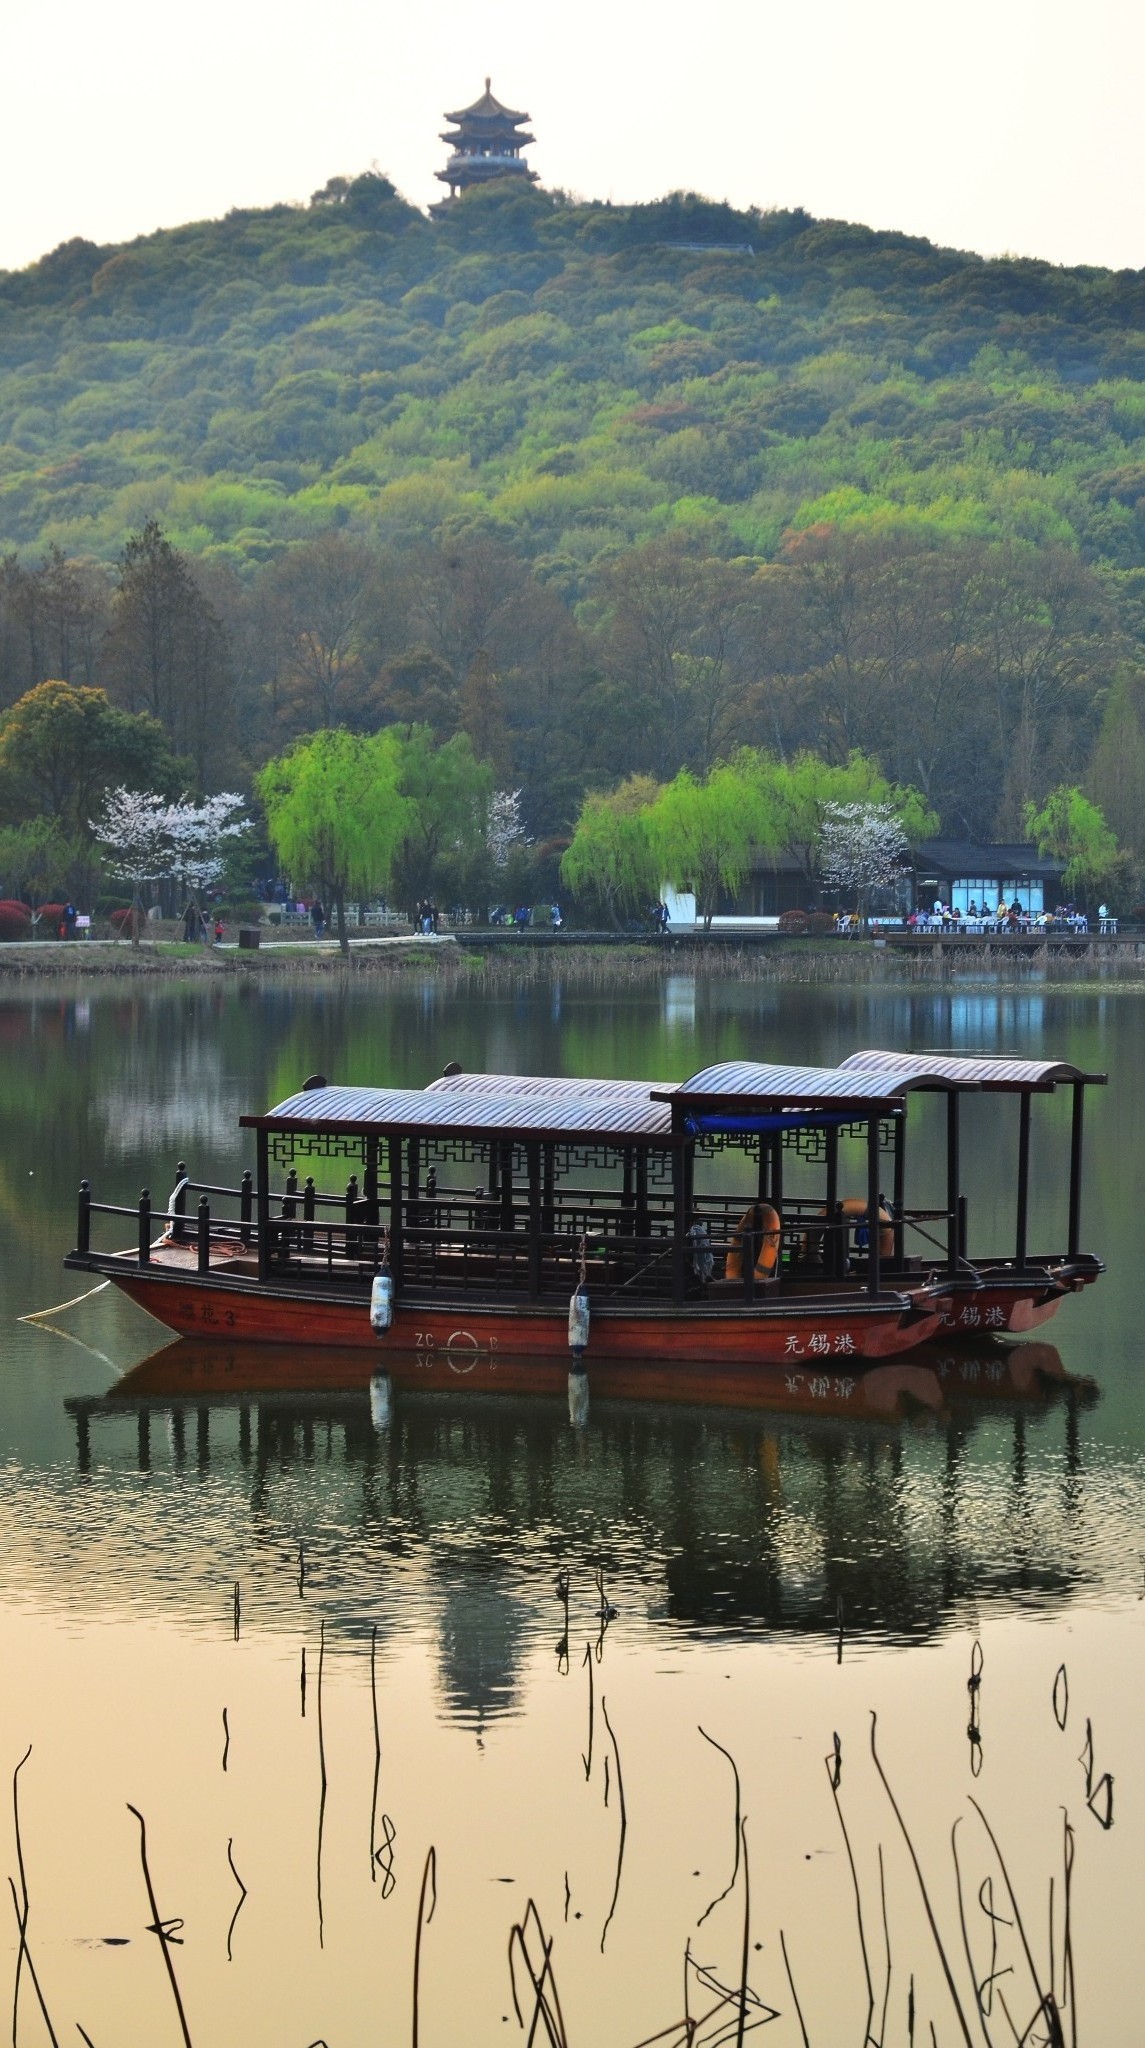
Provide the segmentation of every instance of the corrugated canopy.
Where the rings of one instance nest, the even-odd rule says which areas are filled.
[[[512,1077],[501,1077],[501,1091],[455,1088],[412,1090],[339,1087],[330,1086],[299,1091],[262,1116],[244,1116],[241,1124],[270,1130],[418,1135],[506,1134],[515,1138],[579,1136],[620,1143],[660,1141],[671,1133],[671,1116],[667,1105],[651,1099],[646,1087],[624,1091],[587,1082],[573,1088],[563,1083],[535,1083],[532,1089],[520,1087]]]
[[[460,1072],[442,1076],[428,1085],[426,1093],[461,1091],[474,1095],[502,1094],[535,1095],[576,1094],[600,1097],[627,1096],[648,1100],[654,1091],[668,1092],[676,1083],[617,1078],[587,1079],[574,1077],[468,1073]]]
[[[1088,1072],[1066,1061],[1014,1059],[1004,1057],[928,1054],[870,1049],[851,1054],[841,1065],[839,1071],[867,1077],[885,1072],[909,1076],[915,1086],[947,1086],[965,1082],[993,1092],[1049,1091],[1060,1081],[1080,1081],[1105,1084],[1106,1074]]]
[[[722,1063],[706,1068],[671,1090],[668,1099],[690,1110],[705,1102],[734,1103],[774,1111],[853,1105],[859,1107],[897,1100],[920,1082],[896,1068],[862,1070],[772,1065],[743,1061]],[[929,1085],[953,1088],[973,1087],[977,1084],[969,1077],[954,1076],[944,1080],[930,1078]]]

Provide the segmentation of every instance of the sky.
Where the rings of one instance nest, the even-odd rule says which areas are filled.
[[[528,154],[544,185],[623,202],[688,188],[744,206],[786,207],[926,236],[943,245],[1121,268],[1145,266],[1145,127],[1139,107],[1145,64],[1145,6],[1125,0],[820,0],[800,8],[765,0],[581,0],[574,10],[535,0],[448,0],[397,7],[391,0],[343,0],[326,10],[291,0],[199,0],[194,10],[157,7],[152,0],[6,0],[5,53],[8,94],[0,138],[0,268],[18,268],[77,234],[103,244],[244,207],[305,200],[332,175],[378,166],[418,205],[440,195],[442,113],[477,98],[489,73],[498,98],[529,113],[537,144]]]

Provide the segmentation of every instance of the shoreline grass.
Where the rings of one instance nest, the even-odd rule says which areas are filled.
[[[1050,985],[1097,989],[1145,987],[1145,945],[1081,953],[1041,950],[1005,957],[998,948],[902,954],[863,942],[784,940],[762,946],[708,946],[702,941],[655,944],[559,946],[475,952],[460,938],[448,943],[418,941],[353,947],[348,959],[336,951],[283,942],[252,952],[203,947],[174,940],[145,941],[139,947],[45,942],[39,947],[0,946],[0,988],[66,982],[86,984],[120,980],[236,981],[398,979],[427,976],[489,988],[542,985],[558,980],[569,986],[649,986],[681,974],[775,985],[996,988]]]

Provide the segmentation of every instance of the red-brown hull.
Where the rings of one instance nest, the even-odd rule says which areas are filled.
[[[161,1323],[180,1333],[226,1341],[369,1350],[380,1365],[390,1350],[447,1358],[454,1377],[465,1376],[480,1356],[569,1361],[566,1313],[505,1306],[396,1307],[392,1328],[382,1337],[372,1332],[366,1303],[221,1284],[197,1285],[193,1278],[136,1270],[114,1274],[115,1284]],[[699,1308],[622,1313],[604,1307],[592,1310],[589,1360],[682,1360],[697,1364],[792,1364],[827,1370],[909,1351],[939,1330],[940,1303],[929,1314],[900,1308],[795,1307],[787,1315]]]

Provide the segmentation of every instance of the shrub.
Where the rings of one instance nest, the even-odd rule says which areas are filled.
[[[110,914],[110,922],[117,936],[130,935],[130,924],[132,913],[131,906],[113,910]]]
[[[807,922],[807,928],[810,935],[821,936],[835,933],[836,927],[834,915],[830,912],[819,910],[809,914]]]
[[[810,922],[808,913],[800,909],[789,909],[782,913],[778,920],[778,928],[781,933],[791,936],[805,934],[808,930]]]
[[[30,936],[31,924],[31,913],[26,905],[16,900],[6,899],[0,901],[0,941],[12,941],[26,939]]]
[[[53,936],[58,935],[59,928],[63,920],[64,904],[49,903],[38,906],[37,915],[41,933],[47,933]]]

